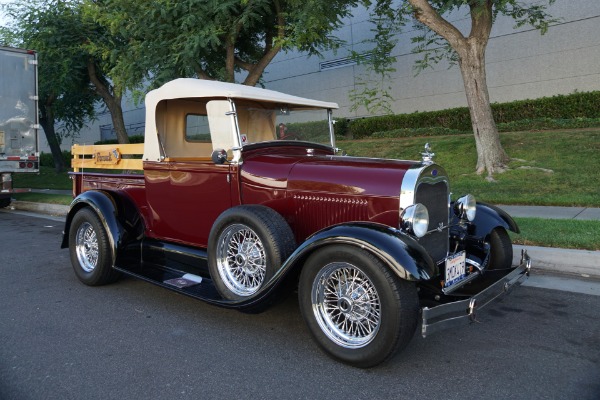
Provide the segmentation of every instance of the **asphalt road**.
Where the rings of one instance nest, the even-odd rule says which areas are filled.
[[[67,250],[59,249],[62,227],[59,221],[0,211],[0,399],[324,399],[600,399],[600,296],[528,286],[517,288],[509,297],[480,313],[479,323],[439,333],[424,339],[417,335],[407,349],[382,366],[368,370],[360,370],[335,362],[322,353],[313,342],[300,316],[295,296],[259,315],[249,315],[214,307],[141,281],[125,278],[113,285],[92,288],[82,285],[73,275]],[[599,285],[591,282],[582,285]]]

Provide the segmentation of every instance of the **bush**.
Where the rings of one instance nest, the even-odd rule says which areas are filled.
[[[515,121],[535,121],[539,125],[541,121],[556,121],[577,120],[573,126],[566,122],[556,122],[566,128],[585,127],[585,123],[600,118],[600,90],[595,92],[577,93],[566,95],[560,95],[532,100],[526,100],[492,104],[492,109],[497,125],[515,123]],[[438,127],[460,131],[471,131],[471,121],[468,108],[463,107],[437,111],[390,115],[378,117],[371,117],[347,121],[347,130],[338,133],[355,138],[362,138],[370,136],[375,132],[391,131],[399,129],[413,129]],[[549,129],[557,129],[553,127]]]
[[[405,128],[392,130],[390,131],[376,132],[371,135],[372,138],[388,138],[405,137],[428,136],[440,136],[447,135],[464,134],[470,132],[438,127],[433,127],[431,128],[419,128],[409,129]]]
[[[144,136],[142,135],[135,135],[133,136],[129,136],[129,139],[130,143],[144,143]],[[118,144],[118,140],[116,139],[107,139],[109,140],[98,141],[94,143],[95,145],[110,144]]]
[[[47,153],[41,152],[40,155],[40,166],[50,167],[54,168],[55,166],[53,157],[51,153]],[[70,152],[70,151],[63,150],[62,152],[62,156],[64,161],[64,165],[68,168],[70,167],[71,163],[72,156]]]

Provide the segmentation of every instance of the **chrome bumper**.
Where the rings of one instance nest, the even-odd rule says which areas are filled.
[[[498,297],[505,294],[510,291],[513,286],[519,285],[529,276],[531,267],[531,260],[526,251],[522,251],[520,263],[514,270],[495,283],[484,290],[468,299],[440,305],[431,308],[425,307],[422,310],[422,336],[424,337],[437,331],[466,324],[475,321],[476,311],[484,307],[494,300]]]

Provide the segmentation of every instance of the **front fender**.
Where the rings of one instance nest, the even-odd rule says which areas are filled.
[[[500,208],[486,203],[478,202],[477,205],[476,217],[472,224],[473,230],[472,234],[477,237],[484,238],[495,228],[499,226],[516,233],[520,233],[520,231],[517,224],[510,215]]]
[[[398,230],[385,225],[359,222],[336,225],[325,229],[314,234],[301,244],[285,263],[285,267],[291,266],[293,268],[304,261],[310,253],[321,247],[332,244],[348,244],[362,248],[370,252],[390,267],[393,272],[401,279],[412,281],[426,281],[437,275],[437,267],[425,249],[414,239]]]
[[[125,234],[125,230],[118,220],[118,216],[117,205],[111,194],[105,191],[99,191],[91,190],[83,193],[76,197],[72,202],[66,218],[61,248],[65,248],[69,246],[69,232],[71,223],[74,216],[81,209],[87,207],[91,207],[99,218],[107,233],[112,251],[112,263],[115,264],[118,246],[122,243]]]

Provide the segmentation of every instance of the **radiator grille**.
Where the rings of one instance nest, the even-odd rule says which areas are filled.
[[[415,203],[421,203],[427,207],[429,214],[429,229],[431,232],[419,239],[419,243],[426,249],[435,262],[440,261],[445,258],[448,252],[449,241],[448,238],[448,229],[446,228],[441,231],[435,229],[441,226],[447,227],[448,223],[448,187],[446,181],[440,181],[436,183],[429,183],[423,182],[418,185],[415,195]]]

